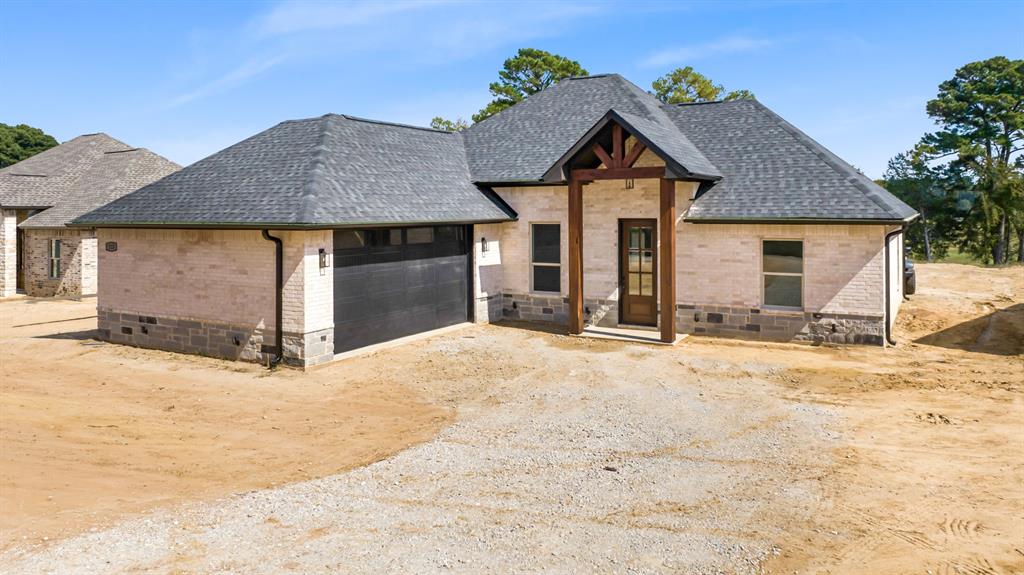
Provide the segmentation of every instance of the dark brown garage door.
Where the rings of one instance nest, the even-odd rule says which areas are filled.
[[[463,322],[469,319],[469,281],[468,228],[463,225],[405,228],[342,230],[334,231],[334,293],[335,353],[341,352]]]

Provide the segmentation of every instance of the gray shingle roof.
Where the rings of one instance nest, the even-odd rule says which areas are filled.
[[[23,228],[38,228],[61,227],[79,215],[135,190],[180,168],[177,164],[144,149],[136,149],[105,134],[100,133],[80,136],[8,167],[0,169],[0,206],[11,208],[48,208],[18,225]]]
[[[616,73],[563,80],[504,111],[472,126],[463,132],[470,170],[474,181],[492,183],[531,182],[540,181],[548,170],[611,110],[661,136],[660,140],[670,143],[664,151],[690,172],[716,177],[719,171],[684,134],[679,131],[655,98]]]
[[[564,80],[458,134],[334,115],[284,122],[75,220],[81,225],[242,226],[284,226],[329,227],[355,225],[504,221],[516,215],[487,185],[553,182],[561,175],[559,166],[610,118],[617,119],[664,157],[674,175],[717,183],[697,199],[685,216],[692,221],[815,220],[898,221],[913,217],[916,212],[756,101],[668,106],[616,74]]]
[[[915,211],[764,106],[753,100],[665,106],[666,111],[679,127],[724,174],[724,178],[696,200],[686,215],[687,221],[744,220],[873,220],[886,221],[903,220],[917,215]]]
[[[316,118],[283,122],[78,219],[75,224],[257,226],[268,224],[309,227],[403,223],[506,221],[515,217],[513,212],[489,190],[475,186],[470,180],[461,134],[451,133],[330,114]]]

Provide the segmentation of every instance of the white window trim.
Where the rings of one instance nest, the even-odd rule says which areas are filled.
[[[62,243],[60,239],[50,239],[48,243],[48,277],[51,279],[59,279],[62,274]],[[56,263],[56,273],[53,272]]]
[[[550,296],[551,295],[561,295],[562,291],[561,263],[562,257],[561,253],[562,245],[562,223],[559,221],[530,221],[529,226],[530,245],[529,250],[530,260],[529,271],[529,279],[530,293]],[[559,263],[555,264],[542,262],[534,262],[534,225],[559,225]],[[559,268],[559,291],[546,291],[534,289],[534,266]]]
[[[805,280],[806,270],[805,266],[806,256],[804,249],[806,246],[806,242],[804,238],[792,238],[762,237],[760,242],[759,263],[759,278],[760,285],[761,307],[766,310],[789,311],[805,311]],[[802,244],[801,273],[764,272],[764,241],[777,241],[798,242]],[[766,303],[764,275],[796,277],[797,276],[801,277],[800,287],[801,291],[800,296],[801,305],[799,307],[775,305],[770,305]]]

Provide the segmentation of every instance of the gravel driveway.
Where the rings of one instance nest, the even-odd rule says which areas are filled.
[[[522,572],[755,573],[787,521],[805,519],[820,502],[816,478],[829,463],[822,458],[836,439],[828,426],[834,415],[822,407],[786,401],[766,378],[770,364],[735,364],[687,357],[685,343],[674,348],[588,341],[487,325],[430,340],[403,350],[412,363],[454,366],[463,377],[425,378],[414,382],[448,398],[458,412],[457,422],[434,439],[372,465],[330,477],[162,511],[35,550],[12,550],[0,559],[0,570],[9,573],[201,572],[205,573],[424,572],[498,573]],[[361,362],[381,362],[381,374],[402,377],[393,357],[385,351]],[[476,377],[486,391],[460,399],[459,386]]]

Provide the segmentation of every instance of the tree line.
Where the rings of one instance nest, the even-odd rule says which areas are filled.
[[[56,139],[39,129],[23,124],[12,126],[0,122],[0,168],[14,164],[43,151],[58,145]]]
[[[953,246],[985,263],[1000,265],[1015,261],[1024,263],[1024,153],[1024,60],[995,57],[970,63],[957,70],[952,78],[941,83],[936,97],[926,103],[926,111],[939,127],[935,132],[925,134],[915,147],[892,158],[880,184],[920,212],[920,218],[908,228],[908,242],[914,254],[929,261],[944,258]]]

